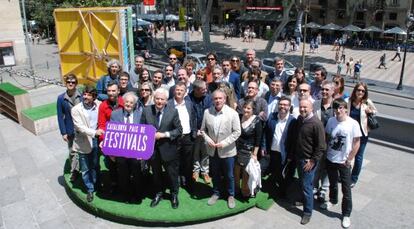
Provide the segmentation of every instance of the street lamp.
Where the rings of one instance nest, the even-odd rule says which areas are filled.
[[[412,25],[414,21],[414,17],[412,13],[408,13],[407,16],[406,22],[407,30],[405,39],[405,43],[403,61],[402,66],[399,83],[396,89],[398,90],[402,90],[403,88],[403,80],[404,72],[406,57],[408,41],[409,34],[410,32],[410,28]]]

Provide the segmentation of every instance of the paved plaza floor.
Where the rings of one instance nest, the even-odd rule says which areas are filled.
[[[64,161],[67,157],[67,149],[58,131],[54,131],[40,136],[35,136],[16,123],[0,115],[0,229],[47,228],[132,228],[132,226],[124,225],[98,218],[82,210],[70,200],[64,190],[62,173]],[[414,162],[414,154],[369,142],[367,147],[366,159],[360,181],[353,190],[353,207],[352,220],[353,228],[410,228],[414,223],[412,216],[414,209],[414,177],[412,173],[412,166]],[[299,224],[301,209],[284,202],[278,202],[267,211],[254,208],[238,215],[207,223],[183,227],[185,228],[244,228],[304,228]],[[312,219],[306,228],[340,228],[340,207],[336,207],[331,212],[322,211],[316,206]],[[54,100],[60,91],[48,87],[30,91],[31,97],[37,102],[41,97],[45,102]]]
[[[124,225],[98,218],[82,210],[69,199],[63,187],[63,164],[67,157],[67,149],[57,130],[40,136],[35,136],[16,123],[0,115],[0,229],[44,228],[133,228],[132,226]],[[412,171],[414,157],[411,150],[404,151],[371,142],[367,145],[366,159],[360,181],[353,190],[353,212],[351,218],[353,228],[411,228],[414,223],[412,215],[414,211],[414,177]],[[238,215],[207,223],[183,227],[185,228],[265,228],[304,228],[299,223],[301,209],[282,201],[275,204],[267,211],[254,208]],[[354,56],[354,60],[362,58],[364,64],[362,77],[374,83],[385,93],[400,94],[395,89],[402,62],[389,62],[389,70],[380,70],[376,69],[381,51],[367,50],[349,50],[347,56]],[[34,47],[34,62],[38,74],[51,79],[60,79],[56,51],[56,45],[43,44]],[[340,228],[340,206],[329,212],[315,208],[312,220],[305,228],[336,228]],[[239,38],[223,42],[223,36],[213,36],[212,40],[217,48],[225,48],[241,55],[248,48],[254,48],[259,51],[264,49],[265,41],[257,40],[253,43],[243,43]],[[33,106],[54,102],[58,94],[65,90],[61,87],[40,85],[43,87],[29,91]],[[401,93],[410,97],[414,95],[413,85],[414,54],[408,53],[404,89]],[[330,62],[334,55],[329,46],[322,46],[318,54],[308,54],[317,61],[325,63],[329,71],[335,71],[335,65]],[[6,81],[31,88],[32,80],[4,75]],[[294,61],[301,55],[297,52],[285,55]],[[168,37],[173,40],[181,40],[181,34],[177,32]],[[276,52],[282,51],[282,44],[278,42],[272,50]],[[386,51],[388,59],[393,56],[394,51]]]

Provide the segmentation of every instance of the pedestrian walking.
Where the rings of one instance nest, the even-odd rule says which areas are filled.
[[[399,44],[397,44],[396,54],[395,55],[391,60],[392,60],[393,62],[396,57],[398,57],[400,62],[401,60],[400,54],[401,52],[401,48]]]
[[[348,72],[350,77],[351,77],[353,73],[354,67],[354,62],[352,57],[351,56],[349,60],[346,64],[346,71],[345,76],[349,75],[348,74]]]
[[[362,59],[361,59],[357,61],[354,66],[354,74],[353,79],[356,79],[358,83],[360,81],[360,77],[362,65]]]
[[[337,75],[341,75],[341,72],[343,67],[343,63],[342,62],[338,62],[337,67]]]
[[[342,49],[340,61],[342,61],[344,64],[346,60],[345,50],[345,47],[343,45]]]
[[[386,64],[386,54],[384,53],[380,58],[380,63],[378,67],[380,69],[383,65],[384,69],[387,69]]]

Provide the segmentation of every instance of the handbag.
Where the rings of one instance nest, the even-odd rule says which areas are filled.
[[[371,130],[376,129],[380,127],[379,123],[375,115],[371,113],[371,114],[368,115],[368,126]]]

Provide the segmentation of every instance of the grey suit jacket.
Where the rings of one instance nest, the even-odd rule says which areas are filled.
[[[124,122],[125,112],[123,108],[119,108],[111,113],[110,121],[117,122],[125,123]],[[135,124],[139,124],[141,119],[142,113],[142,109],[140,106],[139,108],[134,110],[133,113],[133,123]]]
[[[72,147],[72,151],[73,150],[77,152],[86,154],[91,153],[92,149],[92,140],[95,136],[96,132],[96,129],[92,129],[89,121],[89,117],[87,113],[84,108],[83,103],[80,103],[72,108],[71,113],[74,124],[75,134],[74,142]],[[95,100],[96,108],[97,112],[101,101]]]
[[[223,116],[217,133],[214,129],[214,124],[216,120],[216,111],[214,106],[210,107],[211,108],[205,110],[201,128],[202,133],[204,138],[206,142],[207,152],[210,156],[214,156],[215,148],[208,145],[208,142],[222,143],[223,147],[218,150],[218,156],[221,158],[225,158],[234,156],[237,154],[236,147],[236,141],[241,134],[241,127],[238,113],[234,110],[226,105],[222,107]]]

